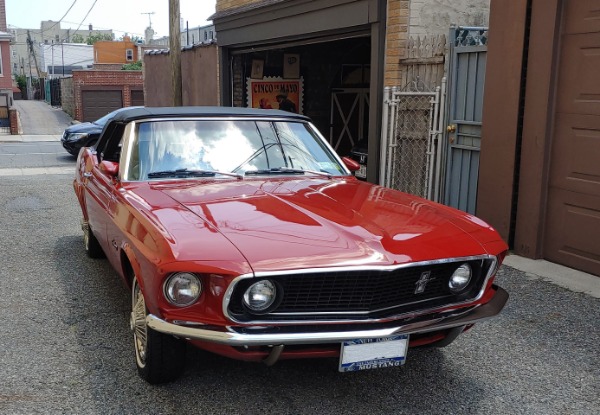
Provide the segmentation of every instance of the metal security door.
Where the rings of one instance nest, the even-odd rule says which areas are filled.
[[[445,204],[473,214],[475,213],[480,155],[482,115],[488,32],[487,28],[475,27],[452,27],[450,33],[450,75],[447,117],[448,122],[446,134],[447,141],[445,194],[444,199]]]

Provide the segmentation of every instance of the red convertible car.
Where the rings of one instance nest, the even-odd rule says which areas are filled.
[[[274,364],[279,359],[338,357],[340,372],[403,365],[409,348],[423,345],[445,346],[474,324],[499,314],[509,295],[493,281],[508,248],[493,228],[474,216],[417,197],[357,180],[352,174],[360,165],[349,158],[339,158],[305,116],[274,110],[201,107],[176,108],[135,108],[119,112],[105,127],[95,148],[83,148],[78,157],[74,189],[81,207],[85,249],[90,257],[106,256],[132,293],[131,325],[138,372],[149,383],[171,382],[184,371],[186,343],[230,358]]]

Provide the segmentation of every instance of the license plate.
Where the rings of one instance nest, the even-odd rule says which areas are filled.
[[[409,335],[398,335],[389,337],[372,339],[360,339],[345,341],[341,344],[341,349],[339,367],[339,372],[346,372],[380,368],[402,366],[405,362],[408,345]]]
[[[367,176],[367,169],[366,165],[360,165],[360,169],[355,172],[355,177],[360,178],[366,178]]]

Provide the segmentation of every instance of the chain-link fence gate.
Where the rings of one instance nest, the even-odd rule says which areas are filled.
[[[383,114],[380,181],[381,185],[437,201],[440,197],[440,190],[442,158],[441,144],[442,130],[441,110],[444,106],[443,100],[445,96],[446,82],[444,77],[441,87],[436,87],[434,91],[425,91],[424,86],[420,84],[418,80],[410,84],[402,90],[397,87],[386,87],[384,93],[384,105]]]

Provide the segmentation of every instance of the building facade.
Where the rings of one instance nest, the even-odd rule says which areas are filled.
[[[72,74],[72,70],[91,68],[94,63],[94,47],[91,45],[75,43],[61,43],[57,44],[42,44],[41,49],[42,53],[41,66],[42,71],[46,73],[48,78],[64,77]]]
[[[10,44],[13,40],[11,34],[7,32],[5,4],[5,0],[0,0],[0,94],[6,97],[1,99],[0,100],[0,104],[6,106],[12,105],[13,93],[11,54]],[[5,119],[7,118],[7,114],[5,113],[0,114],[0,118]]]
[[[7,28],[13,37],[13,42],[11,46],[11,63],[13,73],[20,75],[39,77],[45,74],[43,68],[42,62],[43,58],[43,49],[54,44],[56,49],[61,43],[71,43],[75,40],[80,40],[84,41],[90,36],[95,36],[114,37],[112,30],[96,30],[90,25],[85,29],[81,30],[65,29],[61,28],[60,22],[48,21],[42,21],[39,29],[28,29],[12,27]]]
[[[95,67],[106,64],[110,65],[115,64],[121,65],[136,62],[141,59],[138,55],[138,45],[132,41],[129,37],[124,37],[123,41],[99,41],[94,43],[93,48],[93,58]]]
[[[600,66],[600,21],[598,17],[600,0],[521,0],[515,1],[491,0],[489,55],[485,96],[482,153],[478,199],[478,215],[493,224],[510,243],[516,253],[531,258],[542,258],[600,276],[600,84],[598,75]]]
[[[436,72],[420,78],[429,90],[439,86],[447,68],[446,56],[447,50],[446,40],[451,24],[486,26],[488,21],[489,0],[313,0],[217,0],[216,12],[212,19],[216,29],[221,54],[220,63],[222,86],[221,100],[225,105],[244,106],[258,105],[251,88],[262,79],[277,88],[277,82],[296,79],[301,90],[296,106],[312,118],[319,129],[341,155],[345,155],[361,142],[368,152],[367,179],[373,182],[378,182],[381,151],[381,129],[383,93],[385,87],[404,88],[420,74],[411,70],[415,65],[413,49],[417,49],[420,57],[426,52],[430,62],[435,62]],[[277,106],[274,95],[270,101]],[[285,81],[281,86],[287,88]]]

